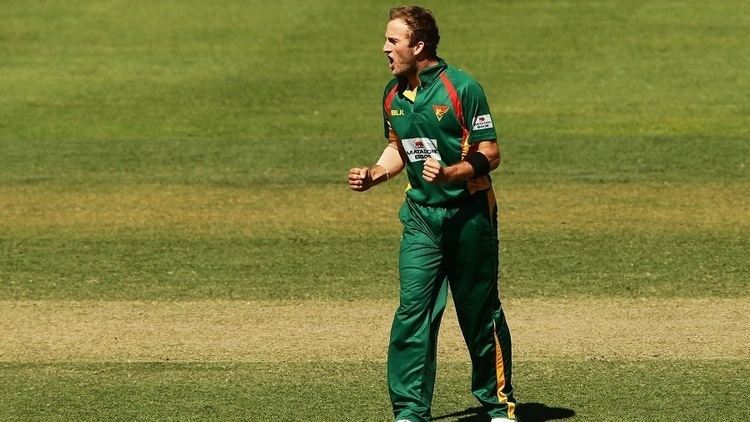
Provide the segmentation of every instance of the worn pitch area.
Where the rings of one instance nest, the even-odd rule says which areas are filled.
[[[389,329],[395,301],[342,301],[206,301],[184,302],[96,301],[0,301],[0,362],[118,361],[125,362],[170,361],[232,362],[379,361],[385,359]],[[632,299],[580,298],[576,299],[529,299],[507,300],[504,306],[514,339],[514,356],[520,360],[559,358],[650,359],[750,359],[750,351],[746,346],[750,341],[750,299]],[[439,344],[440,360],[465,362],[468,358],[450,301],[444,317]]]

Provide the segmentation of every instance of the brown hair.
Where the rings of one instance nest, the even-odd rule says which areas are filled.
[[[427,54],[433,58],[437,57],[437,48],[440,38],[438,27],[435,19],[431,11],[418,6],[403,6],[390,9],[389,14],[390,20],[399,19],[403,20],[410,30],[410,42],[412,46],[417,42],[422,41],[425,45],[425,50]]]

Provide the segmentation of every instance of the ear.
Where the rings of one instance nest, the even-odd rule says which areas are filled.
[[[424,52],[425,44],[423,41],[419,41],[414,45],[412,46],[413,52],[415,56],[419,55],[423,50]]]

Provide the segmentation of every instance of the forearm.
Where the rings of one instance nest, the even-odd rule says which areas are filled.
[[[444,168],[445,178],[445,182],[457,182],[462,181],[473,178],[474,174],[474,169],[467,161],[461,161],[453,165]]]
[[[370,170],[371,175],[374,186],[398,175],[404,168],[404,164],[396,142],[391,142],[384,150],[381,156],[375,165]]]
[[[475,169],[470,162],[463,160],[444,168],[445,177],[445,181],[450,182],[459,182],[477,177],[475,174]],[[487,160],[489,164],[489,170],[491,171],[497,168],[500,163],[500,154],[499,149],[495,141],[482,141],[478,146],[476,152],[481,153]]]

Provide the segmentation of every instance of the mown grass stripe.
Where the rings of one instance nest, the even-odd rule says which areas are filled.
[[[219,420],[244,421],[304,421],[326,422],[342,420],[377,422],[390,420],[390,408],[385,381],[385,368],[382,362],[324,362],[306,363],[71,363],[55,364],[21,363],[0,364],[0,404],[4,420],[149,421]],[[697,414],[708,420],[745,422],[750,414],[750,408],[744,392],[750,388],[750,379],[745,375],[750,368],[750,361],[705,360],[609,361],[572,360],[527,361],[517,359],[514,363],[514,377],[519,413],[524,421],[569,420],[599,421],[648,420],[679,422],[690,420]],[[486,420],[476,416],[479,405],[470,393],[470,368],[468,363],[440,362],[437,373],[437,384],[433,406],[433,418],[442,422]]]
[[[343,183],[288,188],[256,186],[249,189],[235,188],[154,184],[60,189],[52,186],[0,186],[0,231],[18,236],[34,233],[62,233],[89,236],[101,233],[166,232],[197,236],[239,235],[259,237],[292,232],[309,235],[352,232],[352,227],[376,236],[400,231],[396,211],[403,200],[403,184],[396,182],[384,189],[361,195],[349,193]],[[750,233],[750,184],[742,182],[722,183],[638,183],[617,184],[555,183],[542,186],[506,185],[500,180],[496,189],[504,228],[512,232],[572,232],[665,233],[707,231],[722,233]]]
[[[397,255],[399,230],[385,235],[357,231],[341,236],[329,233],[314,235],[293,232],[273,237],[251,237],[237,236],[195,237],[170,233],[101,233],[94,237],[54,234],[16,238],[0,238],[0,299],[23,300],[37,299],[172,300],[232,299],[239,300],[298,299],[391,299],[398,296]],[[689,233],[662,235],[643,233],[620,234],[616,233],[584,234],[565,232],[519,233],[501,228],[501,293],[511,298],[589,296],[648,297],[746,297],[748,292],[750,243],[743,234]],[[366,244],[367,255],[352,255],[353,247]]]

